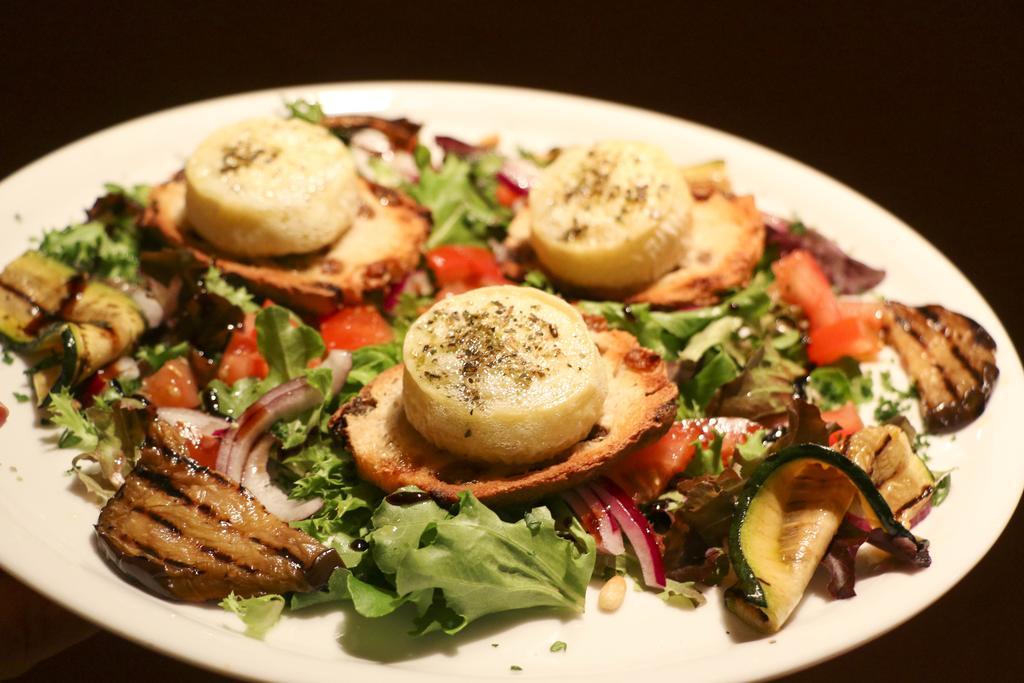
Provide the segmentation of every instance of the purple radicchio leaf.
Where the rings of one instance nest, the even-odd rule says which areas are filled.
[[[831,596],[836,599],[847,599],[855,596],[855,560],[860,547],[867,539],[867,534],[844,520],[837,532],[821,562],[822,566],[830,573],[830,579],[827,588]]]
[[[782,255],[798,249],[804,249],[814,256],[833,285],[840,294],[858,294],[877,286],[885,278],[885,271],[871,267],[845,254],[837,244],[814,229],[767,214],[763,214],[766,231],[766,237],[768,244],[776,246]]]
[[[482,147],[468,143],[453,137],[447,136],[435,136],[435,143],[447,154],[453,154],[460,157],[470,156],[485,151]]]
[[[703,561],[699,564],[683,565],[667,572],[666,575],[673,580],[683,582],[695,582],[710,586],[719,585],[729,572],[729,564],[728,555],[721,547],[711,547],[705,551]]]
[[[865,531],[852,524],[848,519],[844,519],[821,562],[822,566],[829,572],[830,580],[827,589],[832,597],[838,599],[847,599],[855,596],[855,562],[858,551],[865,542],[889,553],[897,562],[920,568],[928,567],[931,563],[927,540],[891,534],[880,528]]]
[[[902,563],[921,568],[930,567],[931,561],[927,540],[889,534],[879,528],[875,528],[867,533],[867,542],[876,547],[889,553],[896,559]]]

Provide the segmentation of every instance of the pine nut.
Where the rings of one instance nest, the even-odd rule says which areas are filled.
[[[622,604],[624,600],[627,585],[625,579],[620,575],[616,575],[607,581],[601,589],[598,598],[598,606],[602,611],[611,612],[616,611]]]

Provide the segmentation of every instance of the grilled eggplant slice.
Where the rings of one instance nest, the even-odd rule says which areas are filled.
[[[889,506],[897,520],[906,527],[912,526],[930,502],[935,489],[934,475],[914,451],[906,432],[894,424],[868,427],[854,433],[837,446],[838,450],[864,470]],[[862,518],[868,516],[861,508],[859,501],[855,501],[849,512]]]
[[[114,566],[158,595],[191,603],[222,599],[232,592],[241,597],[311,590],[321,587],[341,561],[337,553],[267,512],[263,505],[241,486],[160,444],[143,448],[138,463],[116,495],[104,506],[95,529],[103,548]]]
[[[766,632],[778,631],[800,601],[813,574],[826,552],[854,496],[859,494],[863,508],[870,511],[873,523],[895,539],[895,543],[908,545],[922,557],[921,564],[926,565],[926,542],[918,539],[894,519],[889,507],[866,473],[854,463],[837,452],[817,445],[805,444],[786,448],[762,463],[739,496],[729,535],[729,554],[738,583],[726,593],[726,606],[749,625]]]
[[[976,321],[936,305],[913,307],[890,301],[887,307],[886,326],[887,341],[898,353],[905,369],[915,383],[919,392],[923,419],[927,431],[934,433],[948,433],[965,427],[981,415],[994,388],[999,373],[995,360],[996,343]]]
[[[51,391],[74,386],[119,357],[135,343],[146,329],[145,319],[130,297],[108,285],[86,278],[67,266],[36,251],[29,251],[7,265],[0,275],[0,336],[16,350],[41,357],[31,376],[38,403],[42,405]]]

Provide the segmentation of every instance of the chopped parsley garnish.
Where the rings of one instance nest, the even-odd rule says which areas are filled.
[[[555,641],[549,648],[550,652],[554,653],[564,651],[567,649],[567,644],[563,641]]]

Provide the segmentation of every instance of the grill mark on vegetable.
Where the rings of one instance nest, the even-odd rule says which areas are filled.
[[[251,535],[248,540],[265,548],[273,552],[298,568],[304,567],[303,563],[285,547],[268,543],[259,538]]]
[[[915,497],[907,502],[894,512],[894,517],[898,518],[905,512],[921,502],[931,496],[934,491],[933,486],[927,486]]]
[[[951,339],[951,343],[949,347],[952,354],[971,376],[975,383],[978,384],[982,383],[983,379],[981,374],[969,361],[955,341]]]
[[[132,508],[132,511],[143,515],[151,520],[173,532],[176,535],[181,536],[182,534],[181,530],[171,521],[151,510],[137,506]]]
[[[204,544],[194,537],[182,532],[174,523],[151,510],[137,506],[131,510],[147,517],[154,522],[168,529],[179,538],[191,543],[201,551],[223,563],[231,565],[251,574],[256,573],[258,570],[251,566],[236,559],[232,556],[218,549]],[[162,561],[168,561],[162,555],[154,551],[156,557]],[[191,499],[186,496],[184,498],[193,508],[198,507],[191,503]]]
[[[874,451],[868,468],[866,474],[873,480],[874,467],[878,457],[882,454],[889,445],[892,439],[891,435],[887,432],[878,447]]]
[[[230,520],[220,516],[207,503],[196,503],[186,494],[169,483],[164,476],[143,468],[139,468],[138,473],[159,490],[181,500],[194,509],[223,525],[230,525]],[[250,536],[249,540],[273,552],[299,568],[303,568],[304,564],[286,548],[265,542],[257,537]],[[136,506],[133,510],[141,513],[180,535],[185,536],[173,523],[153,512]],[[207,548],[201,548],[206,552]]]
[[[954,357],[971,376],[975,383],[982,383],[982,377],[978,370],[973,366],[962,350],[954,337],[954,321],[946,320],[946,316],[930,307],[920,307],[915,310],[923,316],[935,332],[942,335],[949,342],[947,346]]]
[[[945,367],[940,362],[935,362],[933,356],[929,350],[927,341],[921,333],[917,330],[912,321],[908,318],[897,314],[896,319],[901,328],[921,347],[921,353],[926,357],[933,360],[931,366],[936,370],[942,381],[949,395],[956,399],[960,397],[955,385],[948,375]],[[916,309],[908,309],[913,312],[920,312]]]
[[[76,304],[80,301],[84,292],[87,282],[86,276],[80,274],[76,274],[67,282],[67,292],[58,306],[56,314],[61,318],[66,320],[71,318]]]
[[[185,502],[194,508],[195,506],[191,498],[172,484],[170,477],[142,467],[136,469],[135,473],[137,474],[154,488],[172,497]]]

